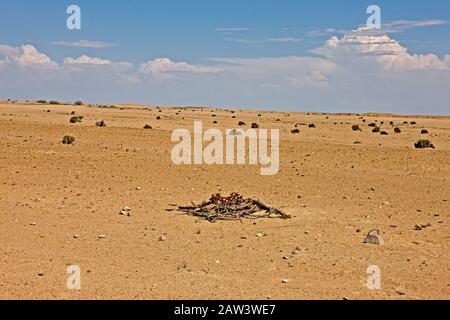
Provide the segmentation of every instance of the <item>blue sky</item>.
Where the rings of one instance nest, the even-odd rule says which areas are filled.
[[[450,34],[450,2],[446,0],[417,1],[366,1],[358,0],[336,1],[253,0],[243,1],[158,0],[146,1],[60,1],[0,0],[0,49],[0,97],[34,99],[42,97],[66,100],[83,100],[95,102],[129,102],[190,105],[239,106],[294,110],[341,111],[376,111],[404,113],[450,113],[445,85],[450,85]],[[366,8],[373,3],[380,6],[387,37],[370,38],[363,30],[356,34],[360,46],[370,47],[372,59],[367,57],[367,50],[357,53],[350,33],[367,22]],[[66,29],[66,8],[73,3],[81,7],[82,30]],[[395,59],[380,57],[381,49],[395,55]],[[434,100],[427,106],[423,106],[429,97]],[[332,37],[339,41],[326,44]]]

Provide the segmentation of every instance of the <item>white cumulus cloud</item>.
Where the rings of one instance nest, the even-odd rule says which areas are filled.
[[[196,65],[189,64],[185,62],[175,62],[167,58],[159,58],[147,62],[140,65],[139,72],[143,74],[148,74],[154,76],[155,78],[162,79],[169,77],[174,73],[215,73],[222,72],[223,69],[215,67]]]

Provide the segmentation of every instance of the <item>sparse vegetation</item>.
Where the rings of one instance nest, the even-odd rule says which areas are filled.
[[[52,100],[53,101],[49,101],[49,105],[58,105],[62,104],[58,101]]]
[[[70,123],[74,124],[80,122],[82,122],[83,116],[75,116],[70,118]]]
[[[362,131],[359,125],[353,125],[352,128],[353,131]]]
[[[82,106],[83,104],[83,102],[81,101],[77,101],[73,104],[77,106]]]
[[[316,125],[313,123],[312,123],[307,126],[310,128],[316,128]]]
[[[422,129],[421,132],[421,134],[428,134],[429,133],[427,129]]]
[[[238,126],[245,126],[246,125],[245,122],[241,121],[239,121]]]
[[[106,122],[103,120],[96,122],[96,126],[99,127],[106,127]]]
[[[297,128],[292,130],[291,129],[291,133],[295,134],[299,134],[300,132],[301,131]]]
[[[68,135],[67,135],[63,137],[62,143],[65,144],[69,145],[74,144],[75,140],[75,137]]]
[[[367,126],[375,128],[376,126],[377,128],[377,124],[375,123],[371,123]]]
[[[381,131],[380,134],[383,135],[388,135],[388,132],[384,131]]]
[[[148,124],[147,123],[144,127],[144,129],[152,129],[152,127]]]
[[[40,100],[35,101],[40,104],[47,104],[47,101],[42,99]]]
[[[251,128],[254,129],[258,129],[259,127],[260,126],[256,123],[252,123]]]
[[[381,128],[377,126],[376,125],[372,131],[374,133],[380,133],[381,132]]]
[[[400,134],[402,132],[400,128],[399,127],[395,127],[397,128],[394,128],[394,132],[398,134]]]
[[[419,149],[430,148],[435,149],[435,147],[431,141],[427,139],[425,140],[420,140],[416,143],[415,144],[415,148]]]

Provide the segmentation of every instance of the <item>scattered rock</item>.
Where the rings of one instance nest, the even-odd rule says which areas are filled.
[[[383,241],[379,233],[379,230],[371,230],[368,234],[364,240],[364,243],[368,244],[381,245],[383,244]]]
[[[121,215],[125,215],[126,216],[131,217],[131,209],[128,207],[124,207],[120,212],[119,214]]]

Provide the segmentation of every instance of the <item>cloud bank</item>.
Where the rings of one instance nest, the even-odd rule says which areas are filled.
[[[200,64],[173,60],[167,57],[156,58],[134,65],[128,62],[119,62],[104,58],[85,55],[65,58],[59,63],[29,44],[18,47],[0,44],[0,95],[5,98],[9,96],[30,99],[42,97],[52,97],[69,100],[82,100],[96,102],[131,102],[188,105],[208,105],[282,108],[292,110],[341,111],[365,112],[370,111],[401,113],[450,114],[448,102],[450,98],[450,55],[438,56],[434,54],[412,54],[408,49],[386,32],[380,31],[375,32],[362,27],[345,32],[341,37],[332,36],[321,46],[302,56],[238,58],[219,57],[211,58]],[[401,29],[444,23],[443,21],[430,21],[396,22],[389,27]]]

